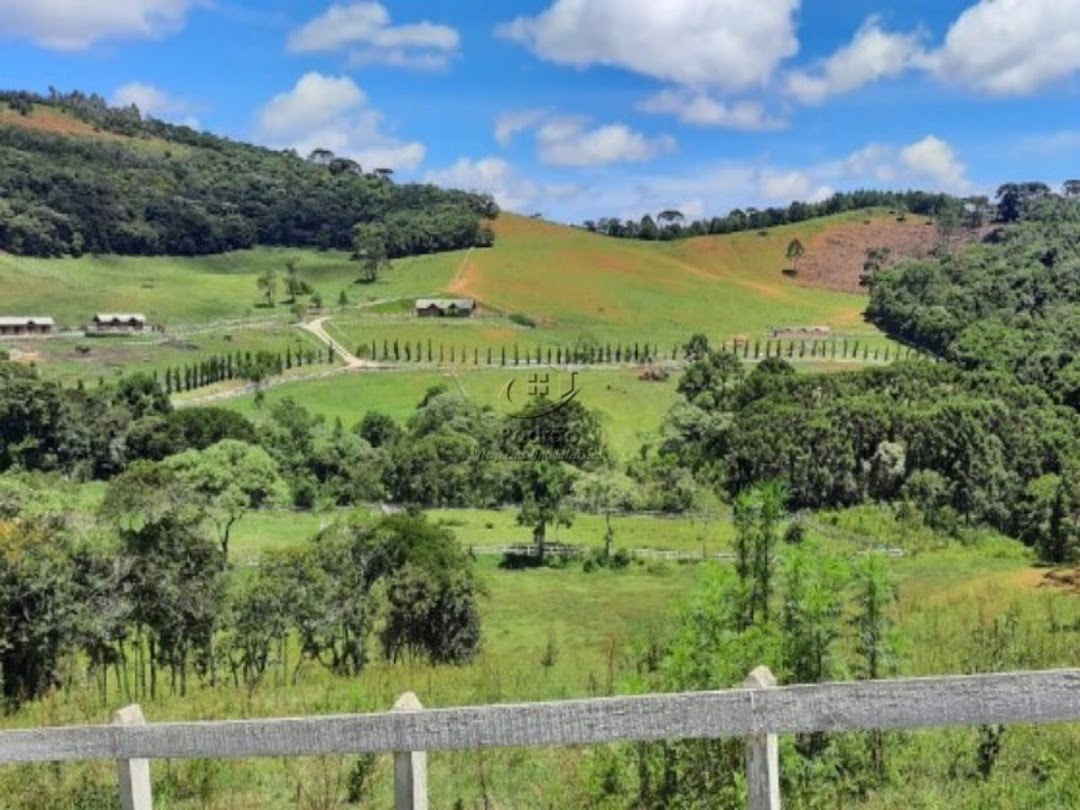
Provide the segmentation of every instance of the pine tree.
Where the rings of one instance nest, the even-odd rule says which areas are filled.
[[[855,567],[856,611],[853,622],[856,633],[855,651],[861,661],[855,674],[858,679],[877,680],[894,673],[897,648],[893,614],[898,595],[897,585],[891,574],[885,557],[879,553],[871,553],[864,556]],[[885,770],[885,734],[879,729],[867,733],[873,771],[881,778]]]

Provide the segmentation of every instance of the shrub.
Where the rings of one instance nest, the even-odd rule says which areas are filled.
[[[784,535],[784,543],[791,545],[797,545],[803,542],[806,537],[806,525],[800,520],[794,520],[787,528]]]
[[[536,328],[537,322],[532,318],[527,315],[520,313],[513,313],[509,315],[509,320],[519,325],[529,328]]]

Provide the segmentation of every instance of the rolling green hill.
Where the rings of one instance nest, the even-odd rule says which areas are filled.
[[[430,185],[393,183],[390,170],[366,167],[322,149],[306,156],[249,145],[144,117],[136,107],[111,108],[97,95],[51,93],[49,97],[0,90],[0,249],[21,255],[50,256],[93,254],[154,255],[203,255],[259,245],[347,249],[354,247],[354,227],[376,228],[384,252],[391,256],[416,255],[491,243],[491,233],[479,220],[497,215],[498,208],[489,196],[443,189]]]

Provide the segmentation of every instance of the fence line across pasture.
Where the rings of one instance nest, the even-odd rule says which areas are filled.
[[[684,561],[713,561],[734,562],[738,556],[731,552],[699,552],[680,550],[670,550],[647,548],[635,548],[626,550],[633,558]],[[539,556],[539,550],[536,545],[516,544],[486,546],[468,546],[468,551],[475,556],[516,556],[535,557]],[[584,556],[588,551],[587,547],[550,544],[545,550],[546,554],[553,556],[576,557]],[[878,547],[859,550],[856,554],[860,556],[875,553],[880,553],[892,558],[901,558],[906,554],[899,548]]]

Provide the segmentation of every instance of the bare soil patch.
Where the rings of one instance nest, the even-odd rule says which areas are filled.
[[[1063,589],[1071,592],[1080,595],[1080,568],[1072,570],[1065,570],[1051,571],[1044,576],[1042,584]]]
[[[859,284],[868,249],[887,248],[890,252],[886,267],[905,259],[924,258],[930,254],[938,243],[937,227],[927,218],[909,215],[905,221],[878,217],[869,220],[831,227],[813,236],[805,246],[807,253],[799,260],[797,278],[800,283],[842,292],[862,293],[867,290]],[[954,239],[954,245],[972,241],[979,236],[957,235]]]
[[[0,111],[0,123],[27,129],[69,136],[89,137],[104,140],[118,141],[129,140],[122,136],[102,130],[97,130],[89,124],[51,109],[38,107],[28,117],[10,109]]]

